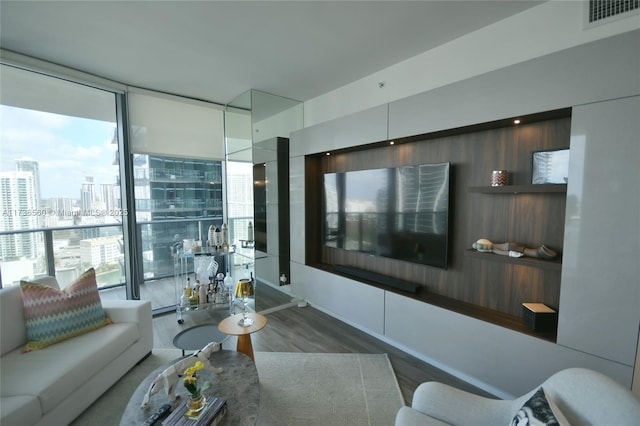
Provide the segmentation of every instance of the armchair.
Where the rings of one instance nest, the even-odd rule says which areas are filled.
[[[440,425],[509,425],[520,409],[534,394],[541,387],[569,424],[593,425],[626,425],[637,424],[640,418],[640,401],[627,389],[612,379],[600,373],[582,368],[570,368],[556,373],[543,382],[539,387],[514,400],[500,400],[487,398],[472,394],[441,383],[433,382],[422,383],[415,391],[411,407],[403,407],[396,413],[395,426]]]

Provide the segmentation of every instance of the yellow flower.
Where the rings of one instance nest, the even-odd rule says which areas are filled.
[[[198,385],[197,371],[204,369],[204,365],[202,361],[197,361],[194,365],[186,369],[183,373],[184,378],[183,382],[185,387],[189,393],[193,396],[199,396],[202,392],[210,387],[210,381],[205,382],[204,386],[199,390]]]

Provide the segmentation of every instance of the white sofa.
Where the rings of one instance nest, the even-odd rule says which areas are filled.
[[[20,285],[0,289],[0,425],[5,426],[51,425],[56,426],[68,424],[81,413],[134,366],[151,352],[153,344],[152,315],[150,301],[102,300],[105,313],[114,323],[104,327],[36,351],[21,353],[27,341]]]
[[[556,373],[543,382],[541,386],[547,395],[555,404],[567,422],[572,425],[617,425],[628,426],[640,424],[640,402],[629,390],[603,374],[585,368],[570,368]],[[414,394],[411,407],[403,407],[396,414],[395,426],[444,425],[509,425],[522,406],[535,392],[538,388],[514,400],[499,400],[486,398],[460,390],[438,382],[426,382],[419,385]]]

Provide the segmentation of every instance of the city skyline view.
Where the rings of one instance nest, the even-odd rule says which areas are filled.
[[[248,224],[252,217],[252,164],[224,163],[224,152],[213,153],[207,150],[208,138],[202,138],[194,149],[172,149],[193,138],[189,124],[182,133],[172,134],[165,145],[157,135],[166,135],[166,129],[155,122],[130,125],[129,132],[148,136],[144,146],[134,146],[130,136],[127,147],[119,148],[116,107],[119,98],[114,93],[65,80],[3,65],[3,89],[2,103],[0,107],[0,281],[0,288],[19,284],[21,280],[54,275],[62,289],[92,266],[95,270],[99,290],[123,289],[129,283],[136,283],[144,298],[155,284],[175,274],[177,254],[175,243],[186,238],[198,238],[211,226],[221,227],[226,220],[230,239],[235,242],[247,238]],[[121,173],[119,160],[132,155],[132,168]],[[176,300],[156,300],[153,308],[165,308]],[[231,202],[227,209],[223,184],[231,191]],[[140,110],[154,112],[157,104],[153,103]],[[204,117],[199,125],[207,128],[211,123]],[[123,209],[123,196],[133,196]],[[133,219],[127,225],[123,226],[125,216]],[[136,267],[127,269],[128,261]],[[139,237],[131,244],[133,234]]]
[[[81,185],[89,175],[93,178],[93,184],[115,184],[118,171],[118,166],[113,164],[118,145],[112,144],[115,123],[107,122],[0,105],[0,172],[9,172],[16,171],[16,160],[27,160],[39,162],[41,199],[58,198],[81,199]]]

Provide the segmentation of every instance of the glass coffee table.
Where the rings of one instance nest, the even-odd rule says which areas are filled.
[[[227,340],[229,336],[219,331],[217,324],[201,324],[189,328],[182,331],[175,336],[173,340],[173,345],[177,348],[182,350],[182,355],[185,355],[185,351],[196,351],[201,349],[211,342],[217,342],[222,343]]]

